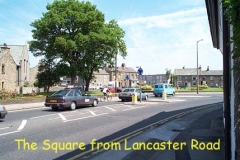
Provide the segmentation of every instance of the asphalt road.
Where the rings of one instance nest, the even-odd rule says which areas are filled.
[[[98,107],[88,107],[80,108],[74,111],[65,110],[53,111],[49,108],[41,108],[30,110],[14,111],[9,113],[5,120],[0,120],[0,159],[3,160],[14,159],[35,160],[58,159],[66,159],[90,149],[89,143],[95,139],[101,142],[106,142],[117,138],[132,132],[138,129],[160,120],[163,120],[184,111],[194,109],[195,107],[223,101],[223,94],[206,94],[180,94],[173,97],[168,97],[171,103],[154,102],[161,97],[156,97],[150,96],[149,101],[154,101],[153,104],[149,103],[138,105],[126,105],[121,102],[103,102],[98,105]],[[74,142],[75,146],[71,143],[66,142]],[[78,145],[82,145],[80,150]]]

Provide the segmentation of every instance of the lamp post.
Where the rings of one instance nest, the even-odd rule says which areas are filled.
[[[199,76],[198,71],[199,70],[198,63],[198,43],[201,41],[203,41],[203,39],[201,39],[197,41],[197,95],[199,91]]]

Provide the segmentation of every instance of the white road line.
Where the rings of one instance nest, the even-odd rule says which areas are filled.
[[[21,124],[16,131],[9,132],[1,134],[0,135],[1,136],[10,134],[20,132],[25,126],[27,122],[27,120],[23,120]],[[5,126],[5,128],[6,128],[6,127]]]
[[[19,132],[21,131],[12,131],[14,132],[9,132],[1,134],[0,135],[1,136],[10,134]]]
[[[122,110],[122,111],[133,110],[134,109],[146,107],[147,106],[142,106],[140,107],[134,107],[127,109]]]
[[[23,120],[21,124],[17,130],[17,131],[21,131],[25,126],[27,122],[27,120]]]
[[[63,116],[65,117],[69,117],[74,116],[81,114],[85,114],[83,113],[79,113],[77,114],[73,114],[65,116],[67,115]],[[48,120],[60,119],[62,117],[55,117],[57,118],[52,118]]]
[[[210,96],[175,96],[178,97],[187,97],[185,98],[190,97],[191,98],[192,97],[196,97],[196,98],[200,97],[198,98],[205,97],[212,97]]]
[[[130,108],[136,108],[128,105],[123,105]]]
[[[0,128],[1,129],[7,129],[11,127],[3,127],[5,128]]]
[[[54,115],[58,115],[56,114],[50,114],[48,115],[38,116],[30,118],[31,119],[33,119],[45,117]]]
[[[67,122],[79,120],[93,117],[104,115],[108,114],[110,113],[101,113],[103,114],[99,114],[95,116],[91,116],[83,117],[75,119],[63,121],[63,122]]]
[[[66,117],[64,117],[61,113],[57,114],[61,117],[63,121],[67,120]]]
[[[88,111],[94,116],[97,116],[97,114],[92,111]]]
[[[113,111],[117,111],[109,107],[105,106],[104,107],[106,108]]]

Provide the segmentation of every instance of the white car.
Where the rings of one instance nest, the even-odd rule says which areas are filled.
[[[7,111],[5,107],[1,105],[0,106],[0,119],[4,119],[7,114]]]

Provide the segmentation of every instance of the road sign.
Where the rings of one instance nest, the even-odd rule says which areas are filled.
[[[129,75],[126,75],[125,79],[126,77],[126,80],[128,80],[130,79]]]
[[[139,75],[142,75],[143,73],[143,69],[140,67],[137,72],[138,72]]]

